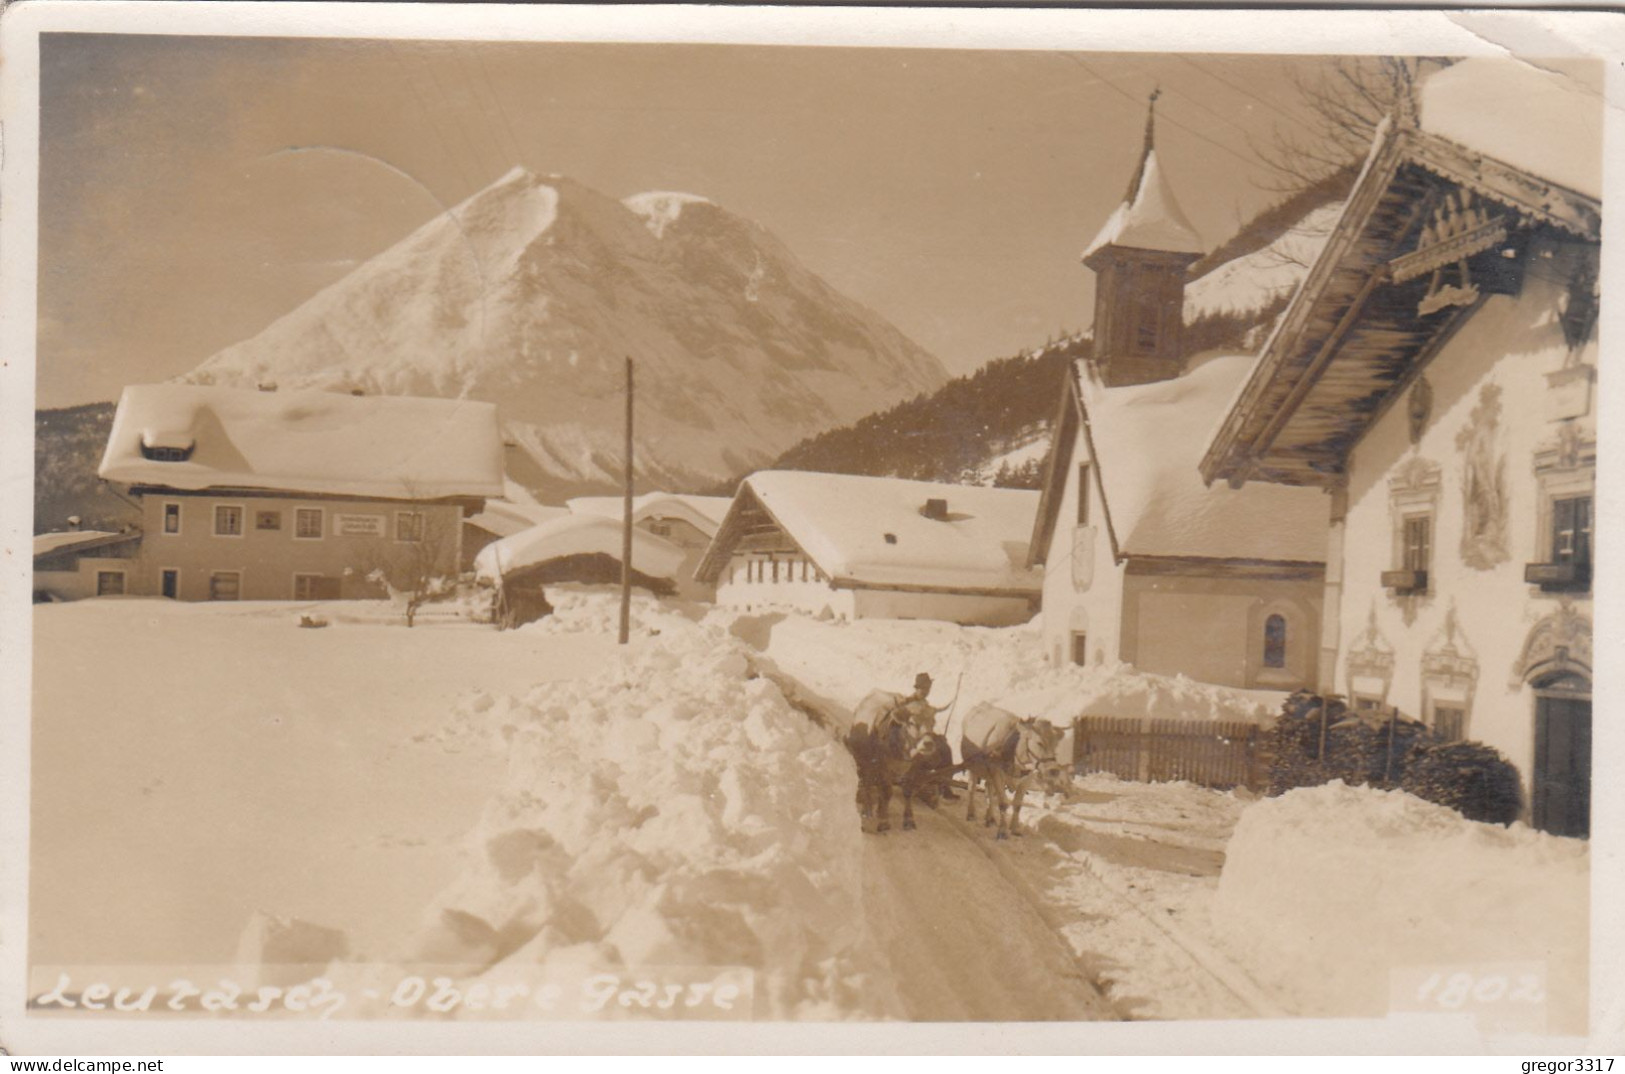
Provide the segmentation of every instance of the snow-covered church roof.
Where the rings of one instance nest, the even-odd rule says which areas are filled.
[[[1197,467],[1210,437],[1256,360],[1251,354],[1212,357],[1174,379],[1132,386],[1102,387],[1083,362],[1074,370],[1096,457],[1095,464],[1121,554],[1324,563],[1327,551],[1329,509],[1325,495],[1318,489],[1251,483],[1240,489],[1205,484]]]
[[[895,478],[789,471],[762,471],[745,479],[697,574],[714,581],[742,533],[746,513],[759,506],[838,587],[903,586],[958,592],[1038,593],[1042,575],[1024,565],[1039,495],[1032,491],[947,484]],[[927,501],[945,501],[941,517],[929,517]]]
[[[1154,111],[1148,116],[1144,146],[1140,160],[1123,201],[1108,218],[1101,230],[1083,252],[1080,258],[1085,262],[1105,247],[1111,246],[1199,256],[1205,252],[1200,237],[1178,204],[1160,166],[1154,145]]]
[[[186,490],[225,489],[421,500],[455,497],[501,497],[504,492],[502,439],[494,404],[433,398],[362,396],[315,391],[263,391],[167,383],[126,387],[119,402],[98,475],[112,482]]]

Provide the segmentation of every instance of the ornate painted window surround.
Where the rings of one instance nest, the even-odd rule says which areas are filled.
[[[1431,535],[1431,558],[1436,560],[1438,553],[1438,517],[1442,486],[1442,467],[1437,463],[1419,456],[1412,456],[1397,467],[1388,480],[1392,547],[1390,562],[1395,572],[1406,569],[1406,524],[1409,519],[1426,518]],[[1431,563],[1423,569],[1428,577],[1418,588],[1389,587],[1398,598],[1432,593],[1434,572]]]
[[[1553,543],[1553,501],[1560,499],[1581,496],[1595,497],[1596,473],[1596,438],[1594,430],[1584,429],[1575,421],[1565,421],[1560,425],[1555,437],[1537,448],[1534,458],[1534,471],[1538,485],[1537,512],[1533,564],[1550,562]],[[1583,590],[1589,592],[1589,581]],[[1595,534],[1591,545],[1595,549]]]
[[[1460,737],[1468,738],[1471,724],[1473,697],[1479,673],[1479,663],[1475,652],[1462,631],[1456,609],[1453,603],[1440,630],[1429,643],[1422,656],[1421,667],[1423,721],[1438,730],[1438,711],[1441,707],[1461,710],[1462,720],[1458,731]]]

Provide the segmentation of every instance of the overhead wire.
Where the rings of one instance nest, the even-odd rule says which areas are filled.
[[[469,132],[469,125],[460,123],[453,125],[470,156],[475,161],[477,169],[484,174],[480,182],[476,184],[475,189],[481,188],[501,173],[492,173],[488,162],[484,159],[484,155]],[[444,84],[435,68],[432,54],[424,54],[423,65],[442,100],[449,100]]]
[[[1179,55],[1177,59],[1214,80],[1260,104],[1296,125],[1303,127],[1310,127],[1302,117],[1296,116],[1280,105],[1243,86],[1239,85],[1199,62],[1187,56]]]
[[[435,137],[445,148],[444,157],[450,157],[461,176],[465,190],[477,189],[480,185],[468,168],[468,161],[459,154],[451,152],[451,140],[445,133],[438,113],[432,109],[424,96],[419,82],[408,65],[398,41],[391,40],[386,43],[391,57],[399,68],[409,91],[416,100],[427,124],[433,128]]]
[[[1262,162],[1247,157],[1232,148],[1165,114],[1159,117],[1169,124],[1202,141],[1207,143],[1224,152],[1251,168],[1260,166]],[[1071,60],[1115,92],[1138,105],[1142,103],[1142,98],[1119,86],[1111,79],[1075,54],[1063,52],[1062,55]]]
[[[474,89],[476,98],[483,96],[482,108],[495,115],[497,122],[492,128],[492,137],[499,145],[498,152],[511,155],[511,165],[523,165],[524,154],[509,120],[505,106],[495,90],[480,51],[482,47],[480,43],[471,43],[466,49],[458,51],[459,62]]]
[[[482,52],[476,51],[474,55],[482,76],[486,83],[488,91],[497,105],[499,117],[513,151],[516,155],[516,163],[523,162],[524,146],[517,137],[503,99],[496,91]]]

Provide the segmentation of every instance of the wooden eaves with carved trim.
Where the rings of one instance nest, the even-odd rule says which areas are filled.
[[[1592,242],[1600,240],[1600,201],[1534,176],[1403,122],[1386,125],[1324,250],[1298,291],[1200,463],[1203,479],[1239,486],[1250,480],[1331,488],[1342,480],[1348,452],[1487,296],[1517,290],[1527,238],[1544,228]]]

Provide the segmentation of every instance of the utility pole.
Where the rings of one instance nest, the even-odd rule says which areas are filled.
[[[633,361],[629,355],[626,360],[625,422],[623,522],[621,568],[621,595],[618,643],[624,645],[629,644],[630,628],[631,573],[633,510]]]

